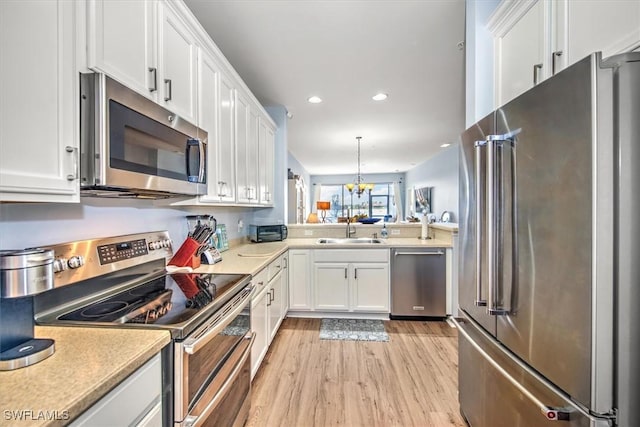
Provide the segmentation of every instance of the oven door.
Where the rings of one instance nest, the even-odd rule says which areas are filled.
[[[250,328],[251,323],[250,314],[252,287],[248,286],[211,317],[207,323],[194,332],[188,339],[175,344],[175,391],[175,426],[222,426],[241,425],[247,420],[250,403],[250,357],[253,338]]]

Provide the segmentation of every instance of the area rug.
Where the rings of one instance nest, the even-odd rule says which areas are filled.
[[[325,340],[341,340],[364,341],[389,342],[389,337],[385,330],[383,320],[353,319],[345,319],[323,318],[321,323],[320,334],[319,338]]]

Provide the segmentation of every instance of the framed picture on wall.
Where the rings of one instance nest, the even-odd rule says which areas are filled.
[[[416,214],[425,213],[433,213],[432,206],[433,187],[422,187],[415,189],[415,210]]]

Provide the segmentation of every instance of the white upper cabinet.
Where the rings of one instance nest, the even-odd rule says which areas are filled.
[[[76,55],[76,3],[67,1],[0,1],[0,201],[46,202],[79,202],[78,160],[79,132],[79,82]]]
[[[183,18],[176,13],[169,2],[154,0],[128,1],[98,0],[90,0],[87,5],[87,32],[88,36],[87,53],[88,67],[105,73],[141,94],[157,102],[188,121],[197,124],[197,59],[198,47],[195,36],[189,29]]]
[[[259,154],[259,135],[260,113],[254,108],[250,108],[249,115],[249,134],[247,151],[246,166],[247,184],[251,191],[251,203],[258,203],[259,199],[259,183],[258,179],[259,171],[259,162],[258,158]]]
[[[487,25],[494,37],[494,59],[495,107],[499,107],[545,79],[594,52],[601,51],[604,57],[631,51],[640,47],[640,0],[503,0],[490,19]]]
[[[502,105],[534,86],[538,82],[542,80],[545,72],[544,63],[544,39],[543,35],[544,23],[544,1],[538,1],[514,22],[505,22],[494,36],[495,68],[495,86],[496,90],[495,101],[497,107]]]
[[[197,91],[196,69],[198,48],[194,36],[181,19],[171,8],[167,2],[160,3],[159,12],[161,19],[159,43],[159,69],[158,74],[160,90],[159,91],[161,100],[166,108],[181,116],[192,123],[196,123]]]
[[[267,205],[273,205],[274,173],[274,130],[261,118],[259,126],[259,153],[258,157],[259,163],[259,185],[260,189],[259,200],[260,204]]]
[[[235,90],[233,85],[229,79],[223,74],[220,75],[220,91],[218,103],[219,107],[219,137],[218,158],[217,193],[207,195],[216,198],[221,202],[236,202],[235,163],[235,133],[234,129],[235,103]]]
[[[87,32],[88,36],[87,55],[88,67],[107,74],[146,97],[157,100],[158,88],[157,61],[156,57],[157,7],[157,0],[129,1],[89,0],[87,4]]]
[[[249,114],[250,108],[248,100],[237,90],[235,92],[235,126],[236,170],[236,175],[237,201],[240,203],[251,203],[255,189],[249,185],[247,174],[248,166],[247,162],[249,147]]]
[[[601,0],[595,1],[557,0],[552,3],[554,20],[554,36],[553,51],[556,70],[561,69],[580,60],[595,51],[602,51],[603,58],[619,53],[632,51],[640,46],[640,0]]]

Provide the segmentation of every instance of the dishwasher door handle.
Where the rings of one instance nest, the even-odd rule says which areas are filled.
[[[436,252],[396,252],[395,251],[394,256],[403,255],[423,255],[427,256],[438,255],[442,255],[446,254],[442,251],[438,251]]]

